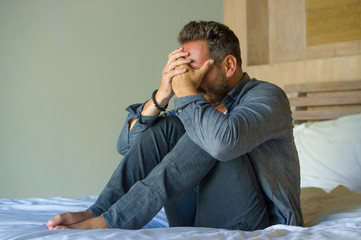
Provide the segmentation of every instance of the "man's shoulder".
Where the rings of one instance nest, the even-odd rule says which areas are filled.
[[[252,78],[247,82],[246,87],[247,85],[261,87],[280,88],[279,86],[273,83],[263,80],[261,80],[256,78]]]
[[[262,80],[259,80],[255,78],[251,78],[245,85],[245,90],[248,91],[254,92],[255,91],[265,91],[271,93],[285,94],[282,88],[277,85],[273,83]]]

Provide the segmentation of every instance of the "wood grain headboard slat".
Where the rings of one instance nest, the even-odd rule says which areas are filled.
[[[333,119],[347,115],[361,113],[361,80],[357,80],[355,81],[329,82],[324,82],[305,84],[293,84],[285,85],[284,89],[289,98],[292,112],[292,116],[296,124],[306,121],[313,121]]]
[[[353,81],[331,82],[319,82],[303,84],[288,84],[284,86],[284,89],[286,93],[300,92],[318,92],[339,91],[361,90],[361,80],[355,80],[357,81]]]
[[[302,106],[333,106],[344,105],[361,104],[361,94],[354,94],[352,95],[343,95],[337,96],[339,95],[331,96],[309,96],[293,98],[291,96],[290,101],[291,106],[301,107]]]

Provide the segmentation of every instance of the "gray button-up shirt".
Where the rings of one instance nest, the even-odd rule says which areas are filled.
[[[227,161],[245,155],[249,158],[253,166],[262,189],[265,194],[272,224],[302,225],[303,221],[300,206],[300,173],[298,156],[293,137],[293,126],[290,108],[287,96],[282,89],[273,84],[251,78],[245,72],[243,78],[228,94],[223,100],[223,104],[227,109],[228,113],[224,114],[215,109],[200,95],[188,96],[174,99],[175,109],[165,114],[167,116],[179,118],[183,124],[189,137],[197,144],[215,158],[221,161]],[[140,114],[144,104],[134,104],[127,108],[129,114],[119,137],[117,145],[119,153],[125,155],[137,136],[153,124],[157,116],[144,116]],[[129,119],[139,119],[130,132],[129,130]]]

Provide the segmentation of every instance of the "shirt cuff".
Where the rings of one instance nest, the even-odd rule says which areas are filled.
[[[131,105],[126,109],[129,113],[127,121],[130,119],[138,119],[138,122],[141,124],[150,124],[154,122],[157,118],[159,116],[145,116],[141,115],[141,111],[142,111],[145,104],[145,103],[141,104],[135,104]]]
[[[200,103],[207,103],[207,102],[202,95],[198,94],[200,95],[195,95],[187,96],[179,98],[176,98],[174,101],[174,109],[177,114],[183,112],[184,108],[185,108],[190,104],[197,101],[200,101]]]

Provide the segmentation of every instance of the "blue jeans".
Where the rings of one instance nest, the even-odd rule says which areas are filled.
[[[253,168],[246,154],[230,161],[221,162],[215,159],[193,142],[189,138],[180,121],[173,118],[164,117],[158,119],[154,125],[139,135],[115,171],[94,205],[89,208],[96,216],[102,215],[110,227],[114,228],[133,229],[140,229],[146,224],[164,207],[170,226],[192,226],[247,230],[261,229],[270,226],[265,199],[256,178]]]

